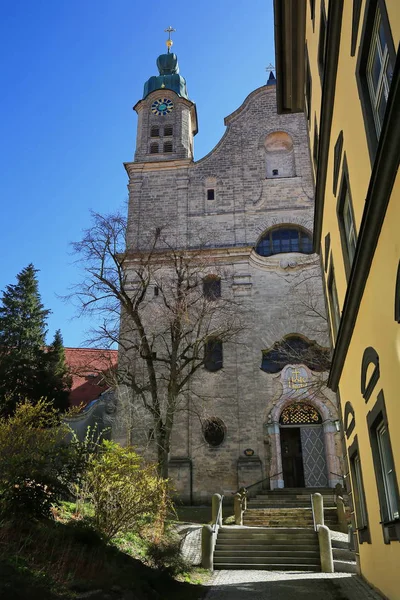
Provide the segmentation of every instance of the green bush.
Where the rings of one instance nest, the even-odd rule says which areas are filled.
[[[192,568],[182,555],[181,550],[181,541],[179,536],[170,534],[158,541],[148,543],[147,552],[147,557],[152,566],[172,576],[175,576],[189,571]]]
[[[65,442],[69,429],[60,422],[58,413],[50,403],[41,400],[34,405],[27,401],[18,405],[14,416],[1,418],[0,423],[0,514],[11,515],[23,513],[36,517],[50,517],[52,505],[58,505],[68,492],[70,482],[76,478],[80,468],[80,458],[76,446]]]
[[[103,440],[98,453],[93,455],[89,459],[88,466],[83,483],[86,489],[87,498],[93,507],[94,513],[93,519],[95,528],[102,534],[107,542],[122,532],[132,531],[141,532],[150,522],[157,537],[162,533],[168,503],[167,494],[167,482],[158,476],[155,465],[145,465],[141,457],[136,454],[132,448],[124,448],[115,442]]]

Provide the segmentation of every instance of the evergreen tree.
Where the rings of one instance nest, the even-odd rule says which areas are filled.
[[[54,351],[49,359],[46,349],[46,322],[50,311],[44,308],[40,296],[38,286],[37,271],[31,263],[17,275],[17,283],[13,285],[8,285],[2,296],[0,308],[0,414],[6,415],[13,413],[18,402],[27,399],[36,402],[42,397],[46,397],[50,400],[57,396],[62,386],[55,374],[59,366],[54,354],[61,356],[62,340],[59,335]]]
[[[60,410],[66,410],[68,407],[68,400],[71,384],[71,379],[66,362],[62,335],[60,330],[56,330],[52,344],[49,347],[45,358],[46,362],[45,379],[43,383],[43,394],[52,401],[55,407]]]

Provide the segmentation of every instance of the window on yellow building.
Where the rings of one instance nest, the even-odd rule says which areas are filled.
[[[322,81],[325,66],[326,42],[327,21],[324,0],[321,0],[320,25],[319,33],[318,52],[318,64],[320,76]]]
[[[381,514],[381,523],[383,528],[384,540],[387,544],[391,541],[400,539],[400,499],[390,438],[384,394],[382,389],[378,395],[376,402],[374,406],[367,416],[374,467]]]
[[[309,61],[308,52],[306,47],[305,71],[305,110],[307,119],[310,126],[311,120],[311,111],[312,89],[312,82]]]
[[[331,265],[330,270],[328,278],[328,295],[333,335],[336,340],[337,333],[339,329],[340,321],[340,311],[334,271],[332,264]]]
[[[361,466],[360,459],[358,453],[351,459],[353,470],[354,475],[353,482],[353,486],[355,505],[357,521],[357,527],[362,528],[367,526],[367,519],[366,506],[363,486],[362,479]]]
[[[384,0],[371,0],[366,11],[357,69],[357,79],[360,90],[360,94],[371,158],[373,160],[376,150],[384,119],[394,67],[396,54],[392,38]]]
[[[355,254],[357,239],[349,182],[348,175],[346,157],[344,159],[343,174],[337,209],[342,246],[344,263],[347,279],[349,279],[351,269]]]
[[[379,453],[380,465],[384,487],[387,516],[390,521],[400,518],[398,501],[396,495],[396,490],[394,466],[388,435],[388,431],[386,426],[382,421],[377,428],[376,431]]]
[[[354,439],[348,450],[352,485],[352,494],[356,520],[356,524],[358,535],[358,539],[360,543],[370,543],[370,538],[367,507],[366,503],[363,479],[357,435],[355,435]]]

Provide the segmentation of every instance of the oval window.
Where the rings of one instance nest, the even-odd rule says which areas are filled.
[[[217,447],[221,445],[224,441],[226,432],[224,423],[220,419],[216,418],[212,418],[206,420],[203,425],[203,433],[205,441],[212,447]]]

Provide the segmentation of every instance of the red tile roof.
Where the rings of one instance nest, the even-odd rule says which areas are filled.
[[[70,406],[78,406],[81,404],[87,404],[96,398],[110,387],[110,373],[117,367],[118,350],[95,349],[83,348],[65,348],[65,355],[72,379],[71,393],[69,398]]]

